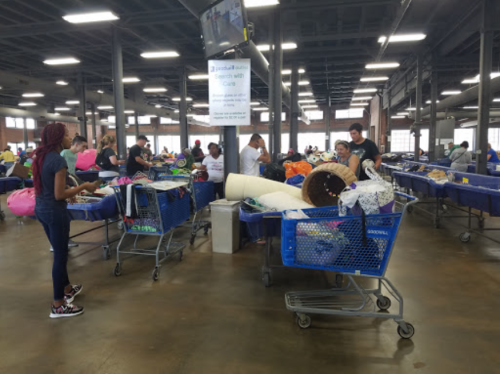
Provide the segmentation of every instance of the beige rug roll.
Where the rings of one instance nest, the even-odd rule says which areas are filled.
[[[306,202],[317,207],[332,206],[338,205],[338,197],[344,188],[357,180],[355,175],[347,166],[336,163],[328,163],[317,167],[307,176],[303,184],[302,191],[302,199]]]
[[[225,188],[226,199],[229,201],[237,201],[242,200],[248,197],[252,198],[259,197],[266,194],[276,192],[285,192],[292,196],[302,200],[301,189],[288,185],[263,178],[232,173],[228,175]]]

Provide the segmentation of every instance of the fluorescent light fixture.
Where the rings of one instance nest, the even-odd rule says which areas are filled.
[[[300,97],[304,97],[313,96],[313,93],[311,92],[301,92],[297,95]]]
[[[414,34],[410,34],[392,35],[389,39],[389,43],[405,42],[420,41],[426,38],[426,35],[421,33],[418,33]],[[387,37],[385,36],[381,36],[378,40],[378,42],[382,44],[386,41]]]
[[[58,113],[54,113],[55,116],[60,116],[62,114]]]
[[[54,110],[59,112],[62,111],[70,111],[71,109],[67,107],[57,107],[53,109],[56,109]]]
[[[299,87],[301,85],[308,85],[310,82],[306,80],[302,80],[304,81],[299,81],[298,83]],[[285,86],[291,86],[291,82],[285,82],[285,84],[284,82]]]
[[[463,84],[476,84],[480,81],[479,80],[475,78],[470,78],[472,79],[466,79],[461,82]]]
[[[390,78],[383,76],[376,76],[374,77],[365,77],[360,79],[361,82],[369,82],[382,81],[386,81]]]
[[[173,112],[175,113],[179,113],[179,110],[178,109]]]
[[[479,107],[477,106],[465,106],[461,109],[479,109]]]
[[[34,106],[38,105],[34,102],[20,102],[18,105],[22,107],[28,107]]]
[[[122,80],[123,83],[136,83],[141,81],[140,78],[136,77],[124,77]]]
[[[181,100],[181,98],[179,97],[174,97],[171,99],[175,102],[180,102]],[[190,101],[194,100],[190,97],[186,97],[186,101],[190,102]]]
[[[187,77],[191,80],[207,80],[209,79],[209,75],[207,74],[194,74],[196,75],[191,75]]]
[[[147,93],[156,93],[167,92],[167,90],[166,88],[158,87],[152,87],[150,88],[144,88],[143,91]]]
[[[97,109],[100,110],[108,110],[113,109],[113,106],[98,106]]]
[[[396,62],[388,62],[386,63],[371,63],[366,65],[365,68],[370,70],[375,69],[387,69],[396,68],[400,66],[400,64]]]
[[[257,106],[261,104],[258,102],[252,102],[251,101],[250,106]]]
[[[402,116],[394,115],[396,116],[391,116],[392,119],[404,119],[405,117],[406,116]]]
[[[372,96],[361,96],[359,97],[354,97],[353,96],[352,101],[362,101],[374,99],[373,98]]]
[[[354,94],[367,93],[374,93],[378,91],[376,88],[367,88],[363,89],[357,89],[353,91]]]
[[[495,102],[500,102],[500,98],[496,98],[492,101]]]
[[[443,91],[441,94],[441,95],[446,96],[457,95],[461,93],[461,91],[457,90],[449,90],[447,91]]]
[[[408,116],[409,114],[409,112],[398,112],[397,115],[400,116]]]
[[[285,69],[283,70],[282,71],[282,75],[290,75],[292,74],[292,70],[290,69]],[[298,73],[300,74],[304,74],[305,73],[305,69],[298,69]]]
[[[292,42],[288,42],[286,43],[282,43],[282,50],[290,50],[295,49],[297,48],[297,44]],[[261,44],[263,45],[258,45],[257,48],[260,51],[265,52],[270,50],[270,45],[268,44]]]
[[[154,106],[156,107],[155,108],[159,109],[162,108],[162,105],[158,104]]]
[[[405,109],[408,111],[416,111],[416,108],[414,107],[409,107]],[[423,109],[422,107],[421,109]]]
[[[316,105],[304,105],[300,107],[303,109],[309,109],[318,108],[318,106]]]
[[[280,1],[276,0],[246,0],[245,3],[245,7],[247,8],[264,7],[278,5]]]
[[[432,104],[431,100],[427,100],[426,103],[427,104]],[[436,103],[439,103],[441,101],[437,100]]]
[[[197,104],[193,104],[193,107],[196,108],[209,108],[209,104],[205,103],[199,103]]]
[[[145,52],[141,54],[141,57],[149,59],[158,58],[170,58],[177,57],[181,56],[175,51],[159,51],[155,52]]]
[[[68,22],[76,24],[96,22],[111,21],[120,19],[115,14],[109,11],[104,12],[86,13],[79,14],[67,15],[62,18]]]
[[[56,82],[57,85],[61,85],[64,86],[68,85],[68,82],[61,80],[60,80]]]
[[[349,105],[353,107],[356,106],[367,106],[370,104],[368,103],[352,103]]]
[[[105,91],[101,90],[96,91],[100,94],[104,94],[104,92]]]
[[[86,112],[85,115],[92,115],[92,112]]]
[[[44,64],[49,65],[60,65],[77,64],[81,62],[81,61],[75,58],[71,57],[66,57],[68,58],[50,59],[48,59],[44,61]]]
[[[27,98],[31,98],[44,97],[44,94],[40,93],[26,93],[22,95],[22,97]]]
[[[315,103],[317,101],[314,99],[307,99],[303,100],[298,100],[298,103],[301,104],[311,103]]]
[[[475,84],[479,83],[480,79],[480,74],[479,74],[473,78],[467,79],[466,78],[463,82],[462,80],[462,84]],[[490,78],[493,79],[500,77],[500,72],[494,72],[490,74]]]
[[[250,108],[254,111],[267,111],[270,109],[268,108],[261,107],[257,108]]]
[[[80,102],[77,100],[69,100],[71,101],[66,101],[66,105],[78,105]]]
[[[133,114],[136,113],[132,110],[126,110],[125,109],[124,114]]]

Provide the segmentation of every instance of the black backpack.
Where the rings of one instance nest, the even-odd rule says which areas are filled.
[[[262,174],[264,178],[280,182],[285,182],[286,178],[286,171],[285,167],[282,166],[274,163],[269,163],[265,168]]]
[[[103,149],[97,156],[95,162],[97,166],[104,170],[110,170],[113,165],[112,166],[111,162],[108,157],[104,157],[105,149]]]

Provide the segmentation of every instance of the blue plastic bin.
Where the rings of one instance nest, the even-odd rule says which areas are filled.
[[[207,206],[215,200],[214,183],[213,181],[197,181],[193,183],[194,185],[196,201],[196,208],[198,212]]]
[[[6,178],[0,178],[0,193],[5,193],[20,188],[20,185],[22,181],[22,179],[17,177],[8,177]]]
[[[267,236],[272,237],[281,236],[281,212],[273,212],[251,213],[247,211],[240,205],[240,222],[245,222],[248,230],[248,236],[254,240],[261,238],[263,238],[266,233],[264,226],[264,222],[267,226]],[[272,219],[269,218],[264,220],[265,217],[272,217],[274,216],[278,218]]]
[[[425,176],[428,173],[422,172],[396,172],[392,174],[400,187],[408,188],[416,192],[419,192],[429,197],[445,197],[445,192],[443,184],[439,184],[432,180],[432,179]]]
[[[116,218],[118,215],[118,209],[116,200],[115,196],[111,195],[92,203],[72,204],[68,204],[68,211],[70,216],[72,220],[97,221],[108,219]]]

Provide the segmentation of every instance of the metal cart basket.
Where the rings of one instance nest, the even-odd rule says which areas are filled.
[[[390,259],[403,214],[408,206],[419,201],[415,197],[397,192],[396,195],[410,202],[406,204],[396,201],[396,213],[369,215],[358,215],[350,214],[341,217],[337,207],[316,208],[303,211],[310,217],[306,219],[288,219],[283,212],[282,223],[282,239],[281,248],[283,263],[287,266],[332,271],[346,275],[348,281],[345,287],[328,290],[293,292],[286,293],[285,297],[287,309],[297,314],[297,323],[303,329],[311,326],[311,317],[307,314],[317,314],[340,315],[392,319],[398,324],[398,334],[403,338],[411,338],[415,332],[413,326],[403,320],[403,298],[396,288],[384,275]],[[355,276],[376,279],[377,287],[373,289],[366,289],[355,280]],[[391,307],[391,299],[382,294],[386,290],[399,304],[399,312],[387,313],[378,313],[375,308],[385,311]]]

